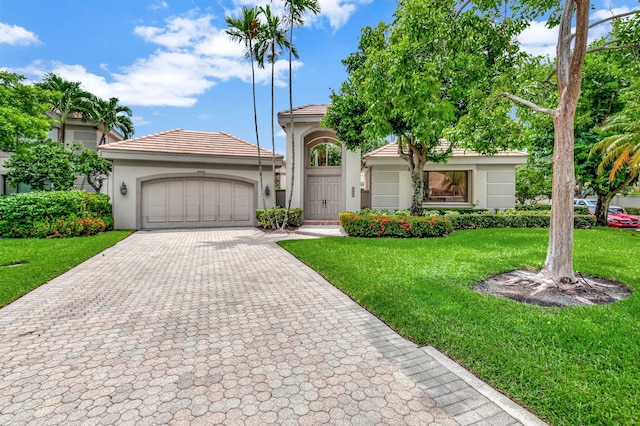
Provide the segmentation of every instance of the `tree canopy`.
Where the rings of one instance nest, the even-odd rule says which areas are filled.
[[[416,0],[402,0],[398,4],[393,23],[363,28],[358,51],[344,61],[349,75],[339,92],[332,95],[332,103],[325,121],[351,149],[366,141],[375,141],[391,136],[396,138],[399,156],[407,162],[412,177],[413,191],[411,214],[421,214],[424,190],[423,169],[427,162],[444,162],[450,156],[452,145],[443,146],[441,142],[446,130],[456,126],[461,118],[468,114],[470,103],[490,90],[502,73],[513,68],[522,56],[514,37],[525,27],[523,22],[507,19],[498,22],[490,15],[476,13],[475,9],[459,10],[455,1]]]
[[[54,121],[47,117],[45,113],[52,107],[57,95],[52,92],[33,85],[24,84],[25,77],[19,74],[4,71],[0,71],[0,150],[9,151],[14,151],[20,146],[35,141],[44,141]]]

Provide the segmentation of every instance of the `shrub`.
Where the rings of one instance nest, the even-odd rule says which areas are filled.
[[[423,216],[417,217],[412,216],[378,215],[374,215],[370,214],[362,215],[350,212],[344,212],[340,214],[340,221],[342,226],[349,236],[360,237],[402,237],[406,238],[411,237],[419,238],[432,237],[442,237],[450,234],[453,230],[452,226],[450,221],[440,217],[427,217]]]
[[[42,237],[90,235],[104,231],[113,227],[112,208],[109,202],[109,197],[103,194],[89,193],[82,191],[52,191],[48,192],[35,192],[16,194],[0,198],[0,235],[8,237]]]
[[[519,204],[514,208],[518,211],[539,212],[550,212],[552,207],[550,204]],[[581,206],[574,206],[574,215],[588,215],[589,211],[587,207]]]
[[[506,214],[486,215],[482,214],[470,215],[466,215],[446,216],[452,223],[454,229],[459,230],[489,228],[544,228],[549,227],[550,219],[550,215],[548,214],[519,212],[518,214]],[[574,215],[574,227],[578,229],[587,229],[595,226],[595,217],[588,215]]]
[[[551,205],[549,204],[518,204],[515,206],[515,210],[520,211],[550,211],[551,209]]]
[[[636,215],[640,214],[640,208],[630,207],[628,207],[624,209],[628,212],[628,214]]]
[[[256,210],[256,220],[262,227],[267,228],[271,228],[272,224],[269,218],[273,218],[274,210],[273,208],[267,210],[269,215],[265,214],[265,209],[260,209]],[[303,209],[299,208],[291,208],[288,215],[287,220],[287,226],[292,227],[297,227],[301,226],[301,224]],[[277,207],[275,212],[278,225],[283,223],[286,208],[282,207]]]

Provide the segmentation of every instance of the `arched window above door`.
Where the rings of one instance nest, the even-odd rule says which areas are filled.
[[[312,146],[309,150],[309,157],[308,167],[328,167],[341,166],[342,158],[342,150],[340,146],[336,144],[327,142],[328,143],[322,143]]]

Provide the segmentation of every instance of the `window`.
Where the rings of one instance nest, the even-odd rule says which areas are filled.
[[[469,198],[469,171],[430,171],[424,173],[424,202],[446,203],[451,202],[468,202]]]
[[[312,147],[309,152],[309,167],[320,167],[341,166],[342,152],[341,146],[331,143],[322,143]]]

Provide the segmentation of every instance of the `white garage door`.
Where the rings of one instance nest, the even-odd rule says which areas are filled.
[[[194,177],[196,178],[173,178],[153,180],[142,183],[142,190],[141,223],[143,228],[175,228],[198,227],[249,226],[254,225],[253,186],[243,182],[210,178]]]

